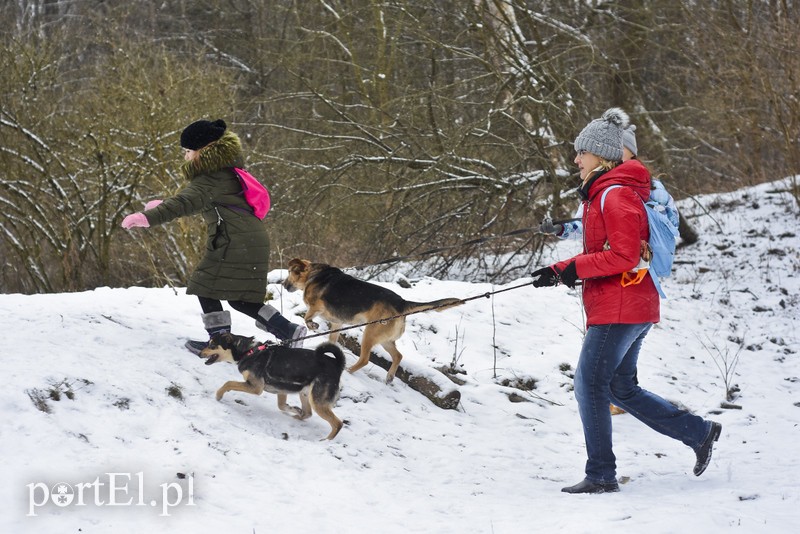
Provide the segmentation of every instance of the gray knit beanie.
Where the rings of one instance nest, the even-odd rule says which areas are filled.
[[[638,152],[635,132],[636,126],[631,124],[628,128],[624,129],[622,133],[622,137],[623,147],[628,149],[634,156],[638,156]]]
[[[580,133],[573,143],[576,152],[583,150],[609,161],[621,161],[623,154],[622,150],[623,146],[622,135],[623,130],[629,126],[629,116],[621,108],[611,108],[604,112],[601,118],[591,121]]]

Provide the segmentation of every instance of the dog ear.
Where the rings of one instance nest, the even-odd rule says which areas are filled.
[[[230,344],[228,348],[235,348],[235,353],[243,354],[245,352],[252,346],[254,345],[254,337],[239,336],[235,336],[231,334],[227,334],[230,336]]]
[[[290,271],[297,274],[304,272],[307,268],[310,263],[306,260],[303,260],[298,258],[294,258],[289,262],[288,266]]]
[[[211,346],[220,346],[221,342],[221,334],[219,333],[215,333],[210,336],[210,337],[208,345]]]
[[[217,345],[218,345],[227,350],[233,345],[235,341],[234,336],[229,331],[217,333],[212,336],[212,339],[216,339]]]

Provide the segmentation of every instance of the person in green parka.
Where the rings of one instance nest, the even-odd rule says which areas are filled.
[[[204,326],[209,335],[231,330],[231,313],[223,308],[221,300],[227,301],[232,308],[255,319],[257,326],[282,340],[293,340],[290,346],[300,346],[307,331],[305,326],[294,323],[282,316],[276,308],[264,303],[266,295],[269,249],[269,240],[263,222],[254,215],[253,209],[243,196],[242,186],[233,168],[243,168],[243,154],[239,137],[227,129],[226,123],[220,119],[215,121],[201,120],[192,123],[183,130],[180,139],[185,161],[180,169],[188,184],[172,197],[148,202],[144,211],[128,215],[122,222],[122,228],[147,227],[163,224],[178,218],[200,213],[207,225],[206,252],[190,277],[186,293],[199,298]],[[189,340],[185,346],[197,355],[207,345],[207,341]]]

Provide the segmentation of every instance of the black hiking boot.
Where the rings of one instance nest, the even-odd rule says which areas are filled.
[[[712,425],[708,435],[703,443],[699,448],[695,449],[696,457],[696,463],[693,470],[694,476],[699,476],[705,471],[709,464],[711,459],[713,444],[720,438],[722,425],[716,422],[712,422]]]
[[[575,494],[597,494],[619,492],[619,486],[617,482],[593,482],[586,479],[577,484],[569,487],[562,488],[561,491],[566,493]]]

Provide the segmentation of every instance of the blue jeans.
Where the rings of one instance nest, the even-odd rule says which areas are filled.
[[[608,404],[612,402],[656,431],[680,441],[693,448],[698,448],[710,432],[711,423],[700,417],[680,409],[658,396],[645,390],[638,386],[636,366],[641,345],[653,323],[637,324],[611,324],[590,326],[586,334],[574,379],[575,394],[583,427],[588,459],[585,470],[587,479],[593,482],[612,482],[616,480],[616,469],[615,456],[612,449],[612,422]]]

